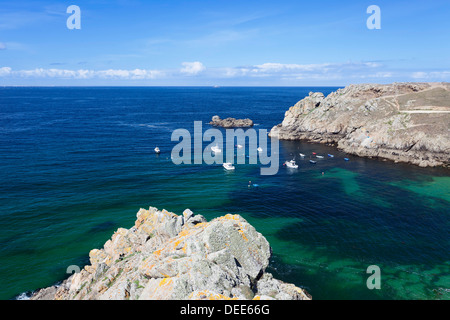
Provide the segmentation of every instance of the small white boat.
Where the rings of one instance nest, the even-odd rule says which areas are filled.
[[[223,167],[227,170],[233,170],[236,168],[231,164],[233,163],[223,163]]]
[[[220,153],[222,150],[216,145],[217,146],[213,146],[211,149],[212,151],[216,153]]]
[[[155,153],[159,154],[160,153],[160,149],[157,147],[154,149]]]
[[[262,152],[264,150],[260,147],[258,147],[257,150],[258,152]]]
[[[302,157],[305,157],[305,155],[301,153],[298,154]]]
[[[237,148],[241,149],[239,148],[243,148],[243,146],[239,144],[238,143]]]
[[[296,169],[297,167],[298,169],[298,166],[295,161],[296,160],[289,160],[291,161],[286,161],[285,164],[287,167]]]
[[[325,157],[318,155],[316,155],[316,158],[323,159]]]

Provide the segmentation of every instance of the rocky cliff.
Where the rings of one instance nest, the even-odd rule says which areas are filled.
[[[395,83],[387,85],[369,84],[351,85],[330,94],[326,97],[321,93],[311,93],[288,110],[282,123],[271,129],[270,136],[286,140],[304,140],[335,145],[344,152],[361,156],[379,157],[401,162],[407,162],[422,166],[450,166],[450,83]]]
[[[160,211],[152,207],[148,210],[141,209],[137,214],[137,219],[133,227],[129,229],[119,228],[101,249],[94,249],[89,254],[91,264],[71,276],[60,285],[40,290],[33,295],[33,300],[56,299],[62,300],[83,299],[122,299],[194,299],[284,299],[309,300],[310,296],[302,289],[275,279],[265,270],[268,265],[272,249],[266,239],[241,216],[228,214],[208,222],[202,215],[195,215],[188,209],[178,216],[165,210]]]

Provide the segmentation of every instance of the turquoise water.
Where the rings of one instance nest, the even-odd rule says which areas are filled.
[[[371,159],[363,159],[344,154],[331,147],[300,142],[280,141],[280,171],[275,176],[260,176],[259,165],[236,165],[235,172],[228,172],[218,165],[174,165],[170,159],[170,152],[175,143],[170,141],[171,132],[178,128],[192,129],[194,120],[203,121],[205,131],[213,115],[253,118],[259,129],[268,129],[281,122],[287,108],[312,91],[331,92],[337,88],[174,88],[0,88],[0,299],[11,299],[22,293],[51,285],[65,278],[67,266],[88,264],[88,251],[102,246],[118,227],[132,227],[138,208],[153,206],[180,214],[186,207],[210,219],[228,213],[239,213],[268,239],[273,249],[269,271],[282,280],[304,287],[317,299],[450,299],[450,277],[449,247],[450,177],[448,169],[419,167]],[[381,290],[368,290],[366,268],[377,264],[381,270]],[[298,157],[299,170],[289,170],[281,164],[300,152],[308,155],[303,161]],[[313,166],[308,162],[311,152],[326,155]],[[163,152],[156,156],[153,150],[157,144]],[[260,187],[248,188],[249,180]],[[329,153],[334,154],[334,158],[325,157]]]

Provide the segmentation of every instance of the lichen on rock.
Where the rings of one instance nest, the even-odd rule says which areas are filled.
[[[307,300],[311,297],[302,289],[275,279],[266,271],[271,253],[271,247],[263,235],[259,233],[241,216],[228,214],[208,222],[203,216],[194,214],[191,210],[187,209],[180,215],[150,207],[148,210],[140,209],[134,226],[129,229],[119,228],[101,249],[94,249],[89,252],[90,264],[79,273],[73,274],[60,285],[40,290],[33,295],[32,299],[52,299],[69,300],[76,299],[123,300],[152,299],[156,300],[219,299],[286,299]]]

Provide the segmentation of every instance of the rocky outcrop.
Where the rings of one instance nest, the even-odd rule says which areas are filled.
[[[344,152],[360,156],[377,157],[389,159],[400,162],[407,162],[422,166],[450,166],[450,83],[395,83],[389,85],[367,84],[351,85],[330,94],[326,97],[321,93],[311,93],[288,110],[282,123],[271,129],[270,136],[285,140],[304,140],[335,145]]]
[[[129,229],[119,228],[101,249],[94,249],[89,254],[91,264],[84,267],[82,271],[71,276],[60,285],[40,290],[33,295],[32,299],[57,299],[62,300],[83,299],[116,300],[137,299],[193,299],[284,299],[309,300],[310,296],[301,288],[275,279],[265,271],[271,255],[271,248],[266,239],[241,216],[228,214],[208,222],[202,215],[195,215],[188,209],[180,215],[150,207],[149,211],[142,209],[137,213],[137,219],[133,227]]]
[[[230,118],[222,119],[218,116],[217,115],[212,117],[212,119],[210,123],[211,125],[226,128],[231,128],[248,127],[252,127],[254,124],[252,120],[247,118],[248,119],[240,119]]]

